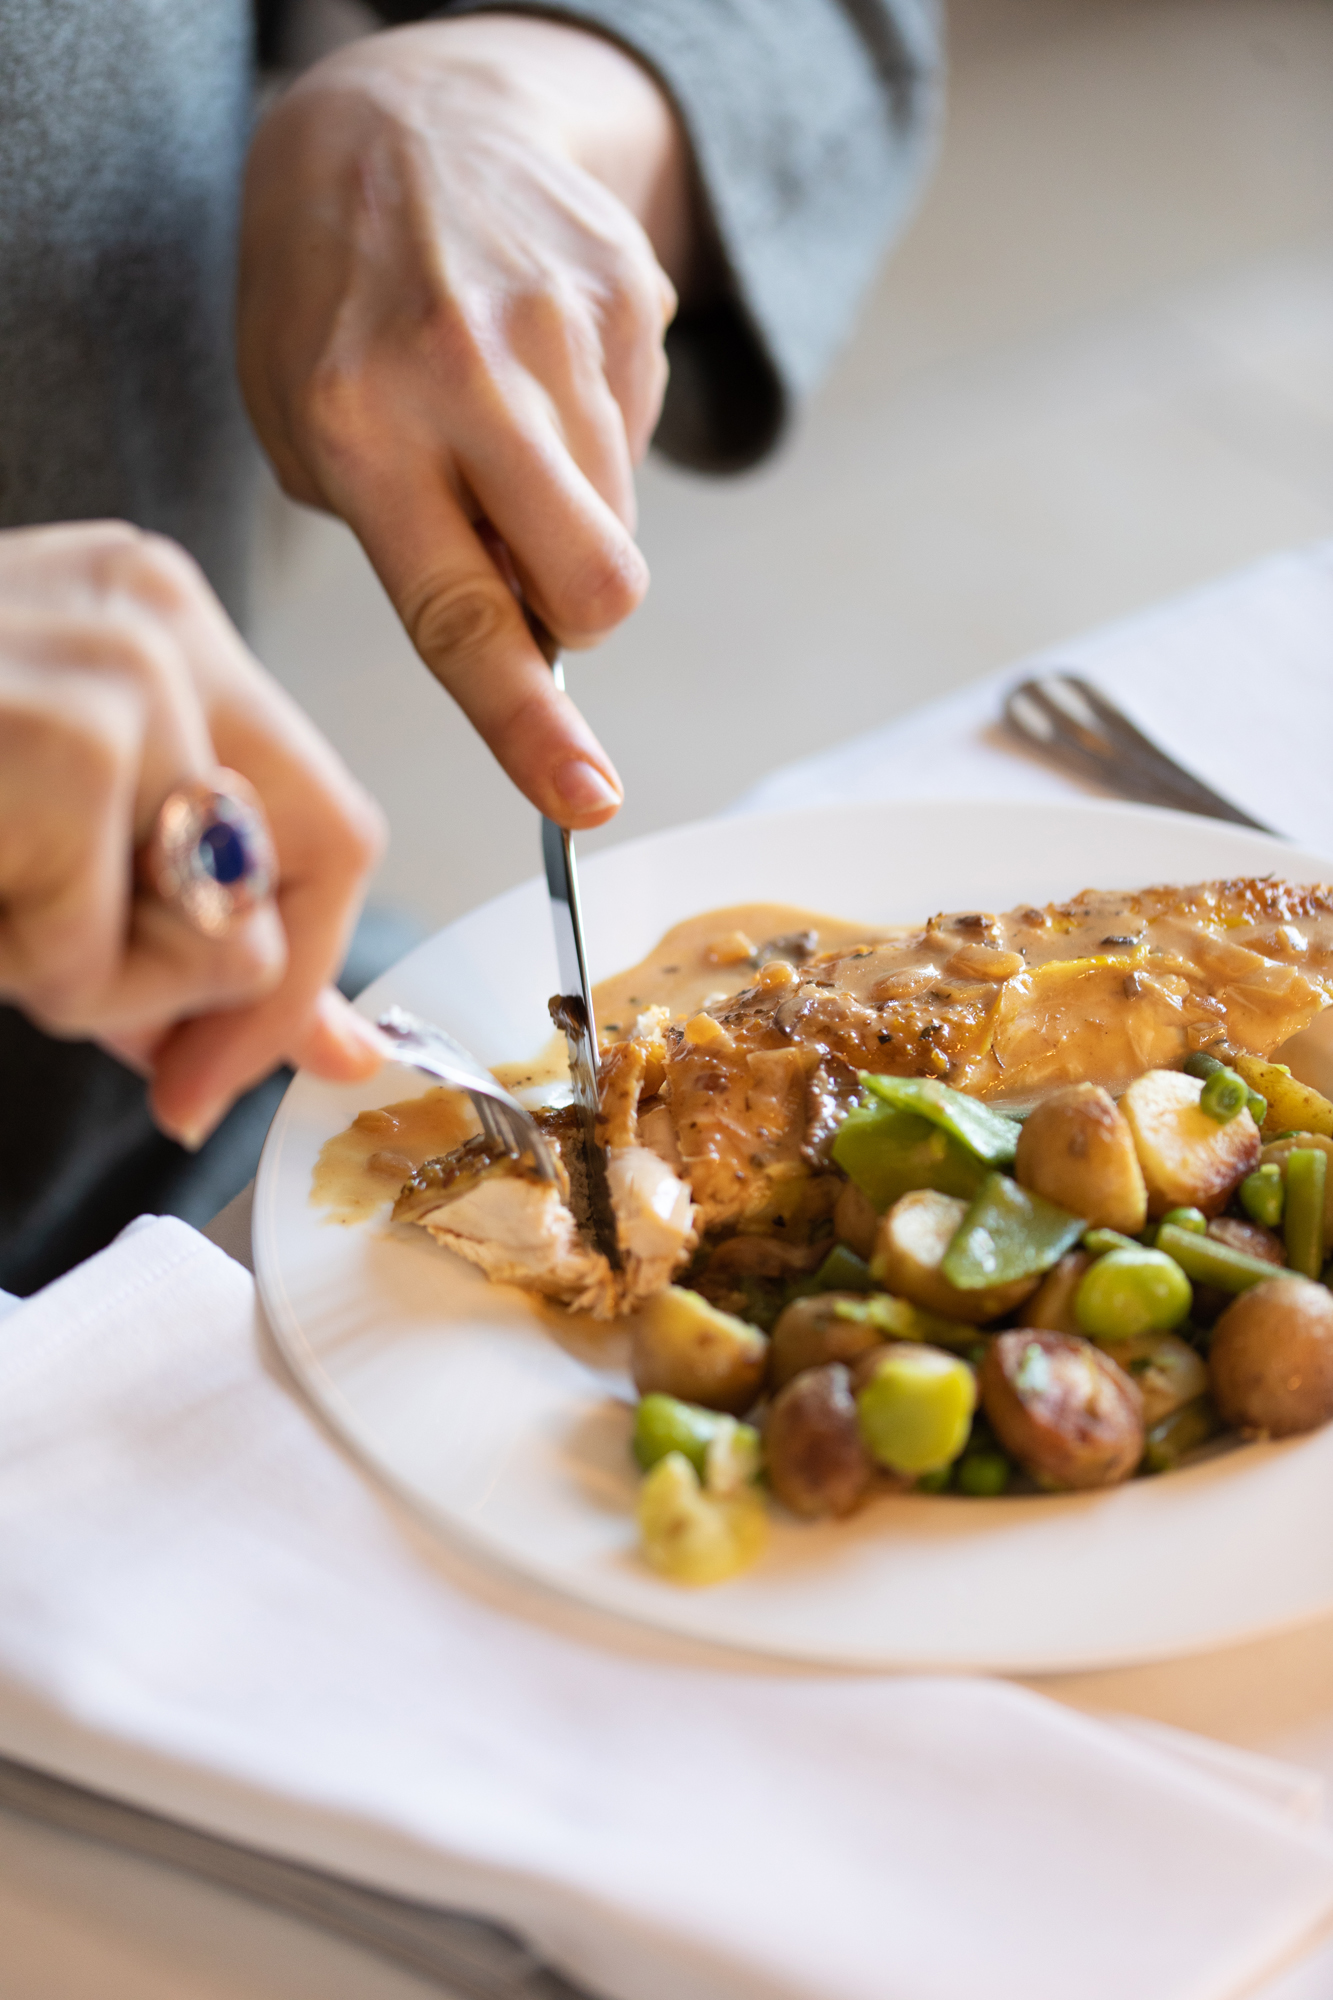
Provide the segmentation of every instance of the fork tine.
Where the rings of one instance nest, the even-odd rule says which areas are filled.
[[[469,1095],[486,1137],[514,1157],[531,1153],[542,1177],[559,1185],[560,1173],[554,1151],[527,1108],[509,1094],[473,1055],[443,1031],[395,1006],[380,1016],[378,1024],[396,1046],[400,1060]]]

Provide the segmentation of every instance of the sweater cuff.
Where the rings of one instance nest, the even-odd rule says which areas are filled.
[[[936,0],[606,0],[458,0],[426,10],[407,0],[380,0],[380,13],[393,17],[501,11],[563,20],[612,38],[651,70],[677,108],[692,154],[722,277],[706,302],[681,312],[666,338],[672,376],[654,445],[668,457],[697,469],[721,472],[743,470],[769,453],[784,432],[795,405],[821,378],[847,334],[888,243],[907,217],[933,152],[941,92],[941,41]]]

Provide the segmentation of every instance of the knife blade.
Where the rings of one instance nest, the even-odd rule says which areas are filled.
[[[607,1178],[605,1154],[597,1138],[596,1123],[599,1105],[597,1027],[584,937],[573,835],[544,816],[541,825],[542,852],[552,916],[561,991],[547,1003],[553,1023],[565,1032],[575,1104],[579,1113],[586,1192],[586,1220],[596,1243],[614,1269],[620,1266],[615,1218]],[[564,692],[564,679],[558,641],[527,606],[524,613],[557,687]]]

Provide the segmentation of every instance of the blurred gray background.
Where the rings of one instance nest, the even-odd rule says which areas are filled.
[[[955,0],[949,121],[938,171],[915,222],[884,271],[840,364],[779,460],[741,481],[710,481],[650,463],[641,479],[641,538],[654,578],[645,608],[602,649],[571,662],[568,683],[626,779],[624,812],[586,848],[715,811],[771,767],[858,732],[1029,652],[1278,548],[1333,534],[1333,0]],[[269,493],[262,521],[257,647],[388,810],[394,838],[376,892],[433,927],[537,869],[536,821],[413,654],[363,558],[345,529]],[[319,0],[308,47],[360,21],[351,0]]]

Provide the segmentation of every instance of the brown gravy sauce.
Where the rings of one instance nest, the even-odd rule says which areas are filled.
[[[675,925],[640,964],[600,982],[593,990],[598,1027],[604,1040],[628,1037],[637,1016],[650,1006],[665,1005],[671,1015],[694,1015],[712,995],[731,996],[754,982],[754,961],[740,949],[746,941],[758,950],[773,940],[815,932],[814,951],[822,952],[885,940],[900,932],[828,916],[784,903],[752,903],[708,911]]]
[[[324,1143],[314,1170],[310,1197],[312,1204],[328,1211],[328,1220],[346,1224],[367,1220],[396,1195],[410,1174],[425,1161],[453,1150],[480,1129],[468,1098],[443,1086],[436,1086],[413,1098],[360,1112],[349,1127]]]
[[[665,1006],[672,1016],[696,1013],[707,998],[735,993],[754,980],[754,960],[742,948],[748,943],[756,952],[771,940],[814,931],[814,950],[825,951],[884,940],[895,934],[784,904],[760,903],[731,906],[694,916],[673,927],[642,962],[597,984],[593,999],[602,1042],[627,1037],[638,1015],[651,1006]],[[336,1223],[351,1224],[374,1218],[423,1161],[451,1151],[480,1129],[467,1098],[439,1085],[415,1097],[360,1113],[350,1126],[324,1143],[313,1173],[310,1201]],[[497,1065],[492,1074],[515,1093],[568,1079],[565,1038],[557,1032],[529,1059]]]

